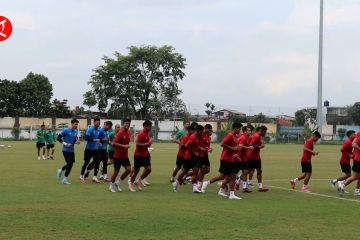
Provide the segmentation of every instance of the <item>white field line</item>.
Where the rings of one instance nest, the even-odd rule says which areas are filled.
[[[341,200],[345,201],[354,202],[360,203],[360,200],[350,199],[339,197],[328,195],[316,193],[313,192],[309,193],[303,193],[298,190],[288,189],[290,188],[280,187],[276,186],[268,185],[268,187],[282,190],[287,191],[291,191],[308,195],[323,197],[335,199]]]
[[[263,182],[277,182],[286,181],[290,182],[291,179],[289,178],[287,179],[275,179],[263,180]],[[310,181],[329,181],[332,179],[314,179],[312,177]],[[256,180],[255,181],[256,183]]]

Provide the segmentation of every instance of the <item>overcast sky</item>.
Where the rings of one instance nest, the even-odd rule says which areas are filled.
[[[128,1],[112,0],[65,0],[59,1],[41,0],[0,0],[0,14],[9,18],[13,24],[13,33],[10,39],[0,43],[0,79],[21,80],[31,71],[46,75],[54,86],[54,97],[68,99],[71,106],[82,105],[82,95],[90,88],[87,84],[93,69],[102,63],[101,58],[105,55],[109,56],[116,51],[126,54],[129,45],[171,45],[187,59],[186,78],[179,84],[183,91],[181,97],[190,107],[192,112],[204,114],[203,106],[205,102],[209,101],[215,104],[217,108],[233,108],[248,114],[253,114],[261,111],[266,114],[275,115],[281,113],[293,114],[296,109],[316,105],[317,81],[319,0],[157,0]],[[330,100],[330,105],[337,106],[348,105],[360,100],[360,0],[325,0],[324,53],[324,100]]]

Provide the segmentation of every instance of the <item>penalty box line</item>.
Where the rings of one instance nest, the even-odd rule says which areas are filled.
[[[330,198],[340,200],[352,202],[355,202],[360,203],[360,200],[350,199],[339,197],[324,194],[314,193],[315,192],[307,193],[303,193],[301,191],[297,190],[295,190],[283,187],[276,186],[270,185],[268,185],[268,187],[277,189],[285,191],[288,191],[300,193],[307,195],[317,196],[322,197]]]

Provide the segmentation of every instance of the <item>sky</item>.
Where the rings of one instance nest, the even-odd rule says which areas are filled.
[[[186,58],[186,77],[178,84],[183,91],[180,97],[185,102],[192,113],[205,114],[204,102],[212,102],[217,109],[230,108],[249,114],[263,113],[269,115],[287,114],[292,116],[297,109],[316,106],[317,102],[318,35],[319,21],[319,0],[135,0],[31,0],[0,0],[0,14],[9,18],[13,25],[13,33],[9,39],[0,43],[0,79],[21,81],[30,71],[46,75],[52,84],[54,96],[59,99],[67,98],[72,107],[82,105],[82,96],[89,88],[88,83],[93,69],[102,64],[102,56],[110,56],[116,51],[126,54],[128,46],[154,45],[158,46],[171,45]],[[360,78],[360,0],[324,0],[324,45],[323,100],[329,100],[332,106],[350,105],[359,100]]]

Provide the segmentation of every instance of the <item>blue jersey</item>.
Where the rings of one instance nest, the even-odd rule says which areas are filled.
[[[100,131],[99,138],[102,140],[108,140],[109,138],[109,132],[111,132],[104,129],[105,128],[100,128],[99,131]],[[107,142],[103,142],[105,143],[102,143],[102,145],[100,149],[105,150],[107,150],[108,143]]]
[[[66,152],[74,152],[74,145],[76,142],[77,135],[78,131],[75,129],[66,128],[58,135],[62,137],[64,142],[71,144],[73,144],[69,147],[67,147],[63,145],[63,151]]]
[[[95,142],[94,143],[94,139],[99,139],[100,129],[96,129],[92,126],[93,127],[88,128],[85,135],[85,140],[87,140],[86,149],[91,150],[98,150],[99,148],[99,144]],[[86,139],[90,139],[90,141],[88,140]]]

